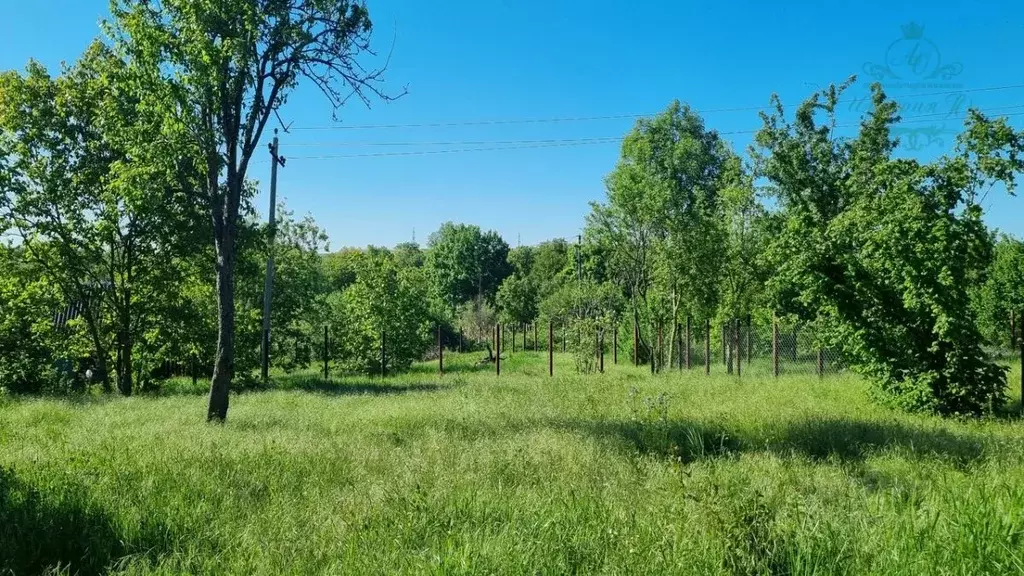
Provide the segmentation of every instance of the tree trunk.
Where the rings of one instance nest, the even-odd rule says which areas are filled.
[[[217,248],[218,255],[217,276],[218,310],[218,340],[209,398],[208,421],[224,421],[227,415],[229,400],[229,387],[233,378],[234,366],[234,338],[235,326],[233,260],[233,239],[228,236],[218,243]]]
[[[123,326],[118,336],[118,391],[124,396],[131,396],[133,391],[133,374],[132,343],[130,334],[126,332]]]
[[[235,325],[234,287],[235,247],[234,233],[237,208],[232,207],[231,199],[232,191],[229,183],[225,207],[216,206],[214,214],[215,238],[218,305],[218,339],[210,390],[208,413],[208,421],[222,422],[226,420],[229,402],[229,390],[234,374],[234,347]]]

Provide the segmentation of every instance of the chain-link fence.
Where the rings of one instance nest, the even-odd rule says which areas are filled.
[[[709,374],[758,375],[804,374],[824,376],[843,372],[848,368],[836,350],[821,346],[812,327],[805,324],[782,325],[775,323],[759,324],[748,318],[717,321],[688,322],[675,327],[668,343],[662,337],[659,351],[657,339],[654,344],[655,365],[661,369],[702,370]]]

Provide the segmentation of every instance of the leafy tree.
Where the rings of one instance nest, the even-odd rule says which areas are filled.
[[[415,360],[420,359],[431,343],[432,325],[429,312],[425,279],[419,269],[397,267],[391,256],[369,257],[359,272],[356,282],[341,295],[341,321],[334,323],[341,340],[341,355],[348,369],[374,374],[384,369],[388,371],[406,368]],[[381,353],[382,344],[385,351],[383,360]]]
[[[491,345],[494,329],[498,319],[494,309],[483,297],[477,297],[461,306],[458,314],[459,322],[466,335],[474,342],[484,344],[488,354],[487,361],[493,361],[494,357]]]
[[[407,267],[418,268],[423,266],[425,258],[423,252],[417,243],[413,242],[406,242],[396,245],[392,252],[394,256],[396,265],[400,267]]]
[[[981,329],[987,342],[1000,347],[1010,346],[1010,322],[1011,314],[1015,315],[1016,331],[1020,334],[1019,326],[1024,326],[1024,257],[1024,242],[1006,235],[1001,235],[995,244],[992,264],[985,272],[983,282],[977,285],[975,306],[978,312]]]
[[[895,103],[875,84],[872,110],[862,123],[858,137],[847,140],[834,140],[831,129],[841,88],[832,87],[799,106],[793,126],[785,122],[782,105],[774,98],[775,112],[764,115],[765,126],[757,136],[761,173],[773,183],[786,222],[774,243],[776,281],[797,287],[798,308],[821,321],[832,344],[839,345],[855,368],[869,376],[886,397],[903,408],[954,414],[978,414],[1003,402],[1004,372],[983,353],[967,286],[988,265],[992,241],[982,222],[976,191],[1000,179],[1012,190],[1014,174],[1024,168],[1018,160],[1023,139],[1001,120],[992,122],[972,112],[955,154],[928,164],[891,157],[897,143],[890,133],[897,120]],[[825,115],[826,124],[815,122],[816,112]]]
[[[358,248],[343,248],[337,252],[325,254],[322,258],[322,263],[328,286],[331,291],[341,291],[353,284],[356,280],[358,270],[363,265],[364,251]]]
[[[22,260],[18,251],[0,247],[0,387],[18,393],[37,393],[51,387],[57,381],[56,362],[62,359],[70,361],[74,358],[61,357],[60,351],[68,349],[60,345],[60,339],[54,328],[53,313],[60,305],[60,298],[54,286],[38,276],[33,278],[32,267]]]
[[[512,271],[508,261],[509,247],[495,231],[483,233],[477,226],[447,222],[429,237],[425,267],[436,292],[450,309],[454,310],[461,304],[477,297],[482,297],[492,302],[501,283]]]
[[[532,249],[532,258],[530,270],[530,277],[537,290],[538,300],[545,299],[558,289],[565,280],[567,274],[572,271],[569,258],[570,251],[568,243],[563,239],[559,238],[541,243]]]
[[[250,160],[258,147],[266,125],[302,79],[319,88],[337,109],[353,93],[367,103],[371,94],[387,99],[377,88],[382,72],[363,68],[356,59],[369,51],[370,20],[364,4],[345,0],[159,0],[114,0],[112,7],[113,22],[107,28],[118,49],[130,63],[147,101],[146,106],[160,111],[166,118],[165,130],[187,133],[190,146],[170,152],[199,160],[202,173],[197,199],[205,204],[213,225],[218,305],[218,339],[207,419],[221,421],[227,418],[229,387],[235,372],[235,285],[236,243]]]
[[[577,370],[582,373],[590,373],[596,369],[595,359],[597,358],[598,334],[602,331],[609,334],[622,316],[626,303],[619,289],[612,283],[596,283],[588,280],[581,283],[568,283],[543,301],[540,305],[542,316],[565,326],[568,347],[573,354]],[[610,345],[610,337],[606,337],[606,345]]]
[[[132,394],[136,344],[151,324],[160,293],[176,279],[175,257],[192,251],[190,244],[203,230],[192,203],[183,200],[196,174],[186,159],[167,158],[152,150],[150,137],[155,121],[139,108],[137,98],[124,88],[127,66],[101,43],[93,43],[76,65],[66,69],[55,80],[39,65],[31,61],[24,76],[9,72],[0,79],[0,148],[0,154],[14,159],[5,165],[8,174],[4,179],[11,200],[0,207],[31,258],[68,301],[84,303],[83,318],[101,381],[108,383],[108,354],[115,349],[118,389],[125,395]]]
[[[606,179],[607,199],[606,204],[593,204],[586,231],[587,243],[599,246],[607,257],[606,266],[629,299],[634,320],[653,334],[659,325],[674,326],[681,313],[706,314],[715,308],[718,294],[716,288],[721,262],[722,227],[719,215],[720,194],[727,167],[734,157],[717,133],[706,129],[701,118],[687,106],[674,101],[666,111],[651,119],[640,120],[623,142],[620,161]],[[641,331],[641,348],[649,348]]]
[[[525,324],[533,321],[537,315],[537,293],[530,279],[516,273],[506,278],[498,289],[496,300],[498,308],[501,312],[503,322],[515,324]]]
[[[275,364],[289,370],[308,365],[312,359],[312,351],[322,336],[323,314],[323,299],[326,293],[326,281],[320,253],[327,248],[327,237],[309,214],[300,220],[295,220],[292,213],[282,204],[279,209],[279,217],[275,248],[275,289],[272,296],[272,360]]]
[[[772,224],[771,217],[758,199],[752,180],[741,168],[737,157],[730,162],[728,184],[721,189],[720,204],[722,222],[724,255],[720,276],[719,319],[739,318],[753,313],[766,304],[763,297],[765,283],[768,277],[765,255]]]

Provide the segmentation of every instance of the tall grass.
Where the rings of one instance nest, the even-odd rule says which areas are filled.
[[[891,412],[868,402],[865,383],[854,377],[704,377],[700,370],[651,376],[646,369],[610,365],[605,375],[570,376],[571,358],[559,356],[555,378],[549,378],[542,353],[518,353],[503,362],[501,378],[475,363],[479,354],[445,354],[449,373],[439,379],[432,364],[388,380],[348,379],[326,383],[313,373],[278,377],[275,390],[234,395],[226,426],[204,424],[205,398],[185,380],[168,387],[164,396],[70,401],[18,399],[0,407],[0,572],[275,574],[525,574],[1024,574],[1024,422],[1011,417],[959,422]],[[1010,391],[1019,406],[1019,383]]]

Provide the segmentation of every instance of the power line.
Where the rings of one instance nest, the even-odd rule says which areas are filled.
[[[291,128],[290,131],[360,130],[372,129],[419,128],[429,128],[516,124],[559,123],[643,118],[652,116],[657,113],[646,113],[642,114],[620,114],[593,116],[504,119],[393,124],[336,125],[299,127]],[[1024,88],[1024,84],[1015,84],[927,93],[906,95],[903,99],[929,97],[968,93],[988,92]],[[696,109],[694,111],[700,114],[770,110],[775,107],[769,105]],[[871,100],[871,96],[849,99],[838,101],[845,104]],[[797,106],[797,104],[783,105],[784,108]]]
[[[472,152],[507,151],[529,149],[567,147],[572,147],[595,144],[609,144],[621,142],[625,137],[603,137],[601,138],[585,138],[545,141],[507,141],[509,145],[445,149],[347,154],[334,154],[310,156],[291,156],[291,160],[314,160],[379,157],[433,155]],[[935,116],[948,116],[940,120],[964,120],[968,116],[949,117],[947,113],[935,113],[910,116],[893,126],[897,128],[901,125],[936,121]],[[717,132],[720,136],[749,134],[754,134],[762,129],[756,129]],[[837,124],[835,128],[847,128],[861,126],[861,121],[851,123]],[[1000,117],[1008,117],[1024,115],[1024,111],[1010,114],[1004,114]],[[1009,108],[1022,108],[1024,105],[1015,105]],[[411,145],[416,143],[406,143]]]
[[[286,148],[320,148],[343,147],[393,147],[416,146],[486,146],[548,144],[577,142],[584,143],[599,143],[611,141],[621,141],[623,136],[606,136],[602,137],[525,140],[490,140],[434,141],[370,142],[319,142],[287,144]],[[977,110],[980,112],[987,113],[1003,110],[1024,108],[1024,103],[1015,105],[999,106]],[[950,112],[937,112],[915,115],[906,117],[908,121],[912,119],[931,117],[950,116]],[[736,132],[717,132],[721,135],[743,133],[748,133],[746,130]]]

